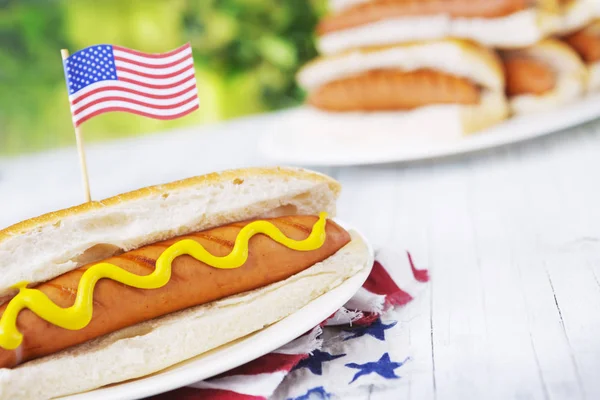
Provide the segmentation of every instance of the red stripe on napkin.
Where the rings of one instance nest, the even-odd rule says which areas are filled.
[[[402,290],[398,286],[388,273],[378,261],[375,261],[373,268],[366,282],[364,283],[363,287],[370,292],[377,294],[386,296],[386,304],[391,305],[404,305],[410,302],[413,298],[410,294]]]
[[[417,270],[415,267],[411,254],[407,250],[407,254],[409,262],[413,275],[417,281],[424,283],[429,281],[429,275],[428,270]]]
[[[148,398],[147,400],[171,400],[175,399],[180,400],[204,400],[208,399],[213,400],[266,400],[266,397],[248,395],[225,390],[211,389],[203,389],[201,390],[189,387],[185,387],[170,392]]]
[[[292,354],[292,355],[276,353],[269,353],[244,365],[235,368],[213,378],[216,379],[226,376],[239,375],[251,375],[281,371],[289,371],[303,359],[308,357],[308,354]]]

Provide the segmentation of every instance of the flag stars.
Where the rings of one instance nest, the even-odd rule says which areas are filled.
[[[299,362],[294,369],[299,369],[306,368],[310,370],[313,374],[318,375],[322,375],[323,369],[322,364],[342,357],[346,356],[346,354],[341,354],[333,355],[329,353],[319,350],[315,350],[310,357]]]
[[[367,335],[372,337],[381,341],[385,341],[385,331],[394,327],[397,323],[397,321],[392,321],[388,324],[384,324],[381,319],[377,319],[373,324],[356,328],[344,329],[344,341],[348,340],[353,339]]]
[[[67,88],[69,93],[76,93],[89,85],[94,85],[106,80],[118,80],[113,57],[112,46],[108,45],[97,45],[86,48],[74,53],[64,61],[64,69],[67,82]]]
[[[345,364],[346,367],[359,370],[355,374],[353,378],[349,383],[352,383],[362,376],[374,373],[386,379],[396,379],[401,378],[394,371],[404,365],[408,360],[408,358],[401,362],[392,362],[389,355],[386,351],[379,360],[372,362],[368,362],[364,364],[351,363]]]

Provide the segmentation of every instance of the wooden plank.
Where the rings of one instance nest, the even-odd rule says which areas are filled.
[[[471,178],[469,202],[477,251],[482,278],[483,297],[486,313],[485,317],[489,343],[488,355],[489,361],[490,386],[493,390],[495,398],[518,398],[539,399],[548,398],[548,390],[534,343],[538,327],[546,328],[536,323],[529,310],[528,294],[528,286],[531,282],[524,283],[522,269],[530,268],[518,252],[519,246],[515,247],[513,238],[519,235],[519,226],[522,222],[522,215],[533,212],[521,200],[520,181],[508,166],[510,159],[506,152],[498,151],[485,160],[473,163],[470,174]],[[560,347],[559,341],[555,346]]]
[[[470,217],[467,200],[468,181],[465,176],[465,166],[458,164],[449,164],[443,169],[436,169],[432,172],[430,193],[431,199],[430,217],[428,225],[430,232],[430,258],[434,276],[432,283],[432,308],[433,346],[436,399],[472,398],[487,398],[490,386],[489,363],[487,355],[489,347],[488,334],[485,323],[486,313],[481,284],[481,276],[475,246],[474,233],[469,222]]]
[[[393,223],[394,228],[390,236],[388,244],[389,248],[399,251],[410,250],[417,267],[430,269],[431,275],[435,280],[435,271],[430,268],[431,264],[429,250],[429,210],[431,198],[429,191],[429,177],[431,166],[426,166],[407,168],[398,172],[395,187],[394,197],[395,217]],[[402,333],[398,342],[391,345],[408,348],[411,357],[410,364],[404,377],[409,383],[398,388],[398,398],[415,399],[430,399],[435,397],[435,376],[432,346],[431,293],[431,282],[423,292],[417,294],[412,303],[403,310],[401,314]]]

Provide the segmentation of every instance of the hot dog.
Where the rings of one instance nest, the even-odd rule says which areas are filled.
[[[556,84],[556,78],[551,67],[543,62],[532,59],[515,57],[504,62],[507,85],[507,95],[514,96],[528,94],[541,95],[553,89]]]
[[[394,118],[394,122],[389,123],[389,135],[397,135],[403,131],[403,120],[423,126],[441,124],[460,128],[458,132],[453,132],[452,136],[476,132],[504,119],[508,112],[504,91],[505,83],[501,63],[496,54],[481,46],[463,40],[441,40],[409,44],[358,49],[341,54],[317,58],[302,68],[298,75],[298,83],[308,92],[307,105],[320,111],[320,119],[331,119],[331,125],[342,131],[345,115],[355,113],[364,113],[374,117],[379,114],[383,120]],[[369,130],[369,119],[353,120],[349,129]],[[332,129],[326,121],[321,129]]]
[[[471,40],[486,46],[502,48],[517,48],[532,45],[547,36],[560,29],[561,22],[560,13],[561,7],[557,0],[358,0],[337,1],[333,12],[322,19],[317,28],[318,40],[317,44],[319,51],[323,54],[339,53],[354,48],[414,42],[424,40],[441,39],[450,37]]]
[[[584,93],[587,76],[587,72],[584,65],[576,52],[560,40],[554,39],[547,39],[537,44],[523,49],[502,52],[507,83],[506,89],[513,114],[523,114],[549,110],[568,103],[580,97]]]
[[[317,33],[321,35],[395,17],[409,17],[444,14],[453,17],[476,18],[494,18],[506,16],[525,9],[531,4],[529,0],[497,0],[493,1],[485,0],[375,0],[353,6],[349,9],[322,19],[317,28]]]
[[[588,86],[588,91],[595,91],[600,89],[600,21],[597,20],[580,30],[564,37],[563,40],[576,51],[585,63],[589,73]]]
[[[250,243],[250,256],[242,268],[217,272],[214,268],[189,256],[178,257],[173,263],[171,280],[164,287],[154,290],[135,289],[108,279],[99,282],[94,292],[95,317],[84,329],[71,331],[49,324],[29,310],[24,311],[19,315],[18,324],[25,338],[23,345],[17,351],[0,350],[0,368],[12,367],[19,363],[50,354],[120,329],[173,312],[265,286],[285,279],[329,257],[351,240],[348,233],[332,221],[328,221],[326,228],[327,239],[320,249],[309,252],[298,252],[276,243],[266,236],[253,237]],[[164,250],[178,241],[190,239],[200,244],[213,255],[224,256],[231,252],[239,232],[248,223],[235,223],[221,227],[156,243],[103,261],[113,264],[136,275],[147,275],[155,268],[157,259]],[[73,306],[81,275],[91,266],[87,265],[62,275],[36,287],[62,308]],[[318,218],[312,216],[295,216],[270,219],[286,236],[296,240],[306,239]],[[4,312],[6,304],[0,310],[0,316]]]
[[[310,95],[308,103],[323,110],[338,111],[409,110],[433,104],[478,104],[480,95],[478,87],[466,79],[431,70],[421,70],[406,72],[390,70],[375,70],[359,75],[331,82],[321,87]]]
[[[573,47],[586,63],[592,63],[600,60],[600,35],[595,35],[584,30],[582,30],[566,37],[563,39],[572,47]]]
[[[86,262],[38,282],[35,264],[25,265],[19,273],[31,282],[27,287],[19,284],[19,293],[10,292],[0,310],[0,398],[49,398],[75,393],[149,374],[250,333],[282,318],[365,267],[370,257],[363,243],[353,234],[326,217],[333,214],[339,185],[327,177],[308,171],[278,168],[235,170],[144,189],[101,202],[68,209],[19,224],[0,232],[0,252],[19,243],[25,247],[33,235],[42,246],[57,229],[64,238],[86,231],[90,237],[79,237],[48,256],[54,260],[58,254],[77,256],[83,244],[98,251],[96,235],[103,229],[105,239],[114,234],[115,242],[131,244],[132,249],[122,246],[109,258],[86,255]],[[123,355],[126,348],[144,352],[144,357]],[[6,270],[18,255],[16,251],[0,268]],[[80,321],[86,310],[90,311],[89,320]],[[159,226],[163,240],[154,240]],[[190,209],[203,210],[201,214],[188,213]],[[66,327],[73,321],[80,325]]]

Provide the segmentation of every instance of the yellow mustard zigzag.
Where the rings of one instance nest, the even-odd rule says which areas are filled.
[[[106,278],[140,289],[155,289],[165,286],[170,280],[173,260],[182,255],[189,255],[198,260],[218,269],[231,269],[240,267],[247,261],[250,238],[257,234],[265,234],[275,241],[291,249],[301,251],[310,251],[320,248],[326,240],[325,228],[327,213],[321,212],[308,238],[299,241],[288,238],[272,223],[265,221],[254,221],[243,227],[237,237],[232,251],[226,256],[218,257],[211,254],[200,244],[190,239],[184,239],[167,248],[157,260],[155,270],[149,275],[141,276],[133,274],[113,264],[107,263],[97,263],[84,272],[80,280],[74,305],[64,309],[53,302],[40,290],[27,288],[27,281],[14,286],[20,291],[9,303],[0,321],[0,347],[10,351],[20,347],[24,337],[15,325],[18,315],[23,309],[28,308],[41,318],[57,326],[71,330],[81,330],[91,322],[93,311],[93,294],[96,283],[100,280]]]

